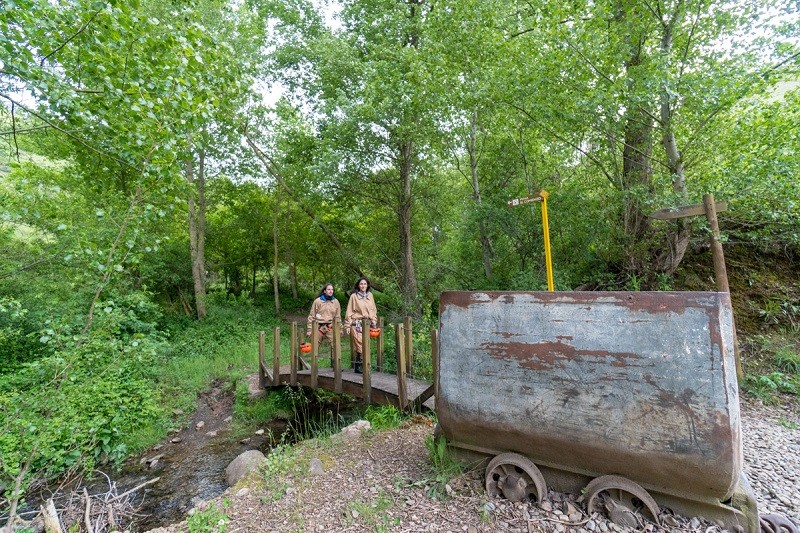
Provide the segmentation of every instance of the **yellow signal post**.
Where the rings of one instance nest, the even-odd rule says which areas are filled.
[[[547,206],[547,200],[549,193],[545,190],[541,190],[539,194],[530,196],[513,199],[507,202],[509,206],[513,206],[522,205],[535,202],[542,202],[542,218],[544,239],[547,281],[548,287],[548,291],[553,292],[554,288],[552,263],[549,233],[549,226]]]

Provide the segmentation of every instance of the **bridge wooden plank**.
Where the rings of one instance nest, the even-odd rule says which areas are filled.
[[[371,403],[388,404],[399,407],[397,376],[394,374],[371,372]],[[432,388],[431,383],[417,379],[407,378],[407,385],[408,402],[412,405],[424,405],[429,408],[433,409]],[[341,372],[342,392],[358,398],[364,398],[363,374],[357,374],[349,370]],[[336,386],[334,369],[330,368],[319,368],[317,374],[317,387],[334,391]],[[298,370],[296,374],[297,384],[311,387],[311,370]],[[290,384],[291,374],[289,366],[282,366],[278,382],[283,386]],[[267,378],[267,388],[276,381]]]

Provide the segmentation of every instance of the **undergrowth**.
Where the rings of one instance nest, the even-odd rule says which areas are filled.
[[[798,349],[800,342],[796,328],[784,328],[779,330],[753,336],[744,343],[746,350],[747,357],[744,362],[745,377],[741,384],[744,391],[766,404],[776,404],[781,403],[781,396],[795,397],[800,395],[800,355]]]
[[[451,480],[464,472],[464,465],[454,457],[447,445],[446,439],[441,437],[436,438],[432,435],[426,435],[425,439],[425,443],[431,465],[431,479],[427,480],[426,485],[428,486],[427,493],[430,498],[445,499],[448,495],[447,487]]]

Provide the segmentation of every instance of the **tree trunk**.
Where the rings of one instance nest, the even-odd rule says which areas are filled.
[[[254,257],[254,261],[252,269],[252,281],[251,298],[255,299],[256,294],[257,282],[257,265]]]
[[[204,165],[204,150],[200,149],[199,154],[199,166],[196,184],[196,190],[190,190],[188,202],[188,215],[192,272],[194,284],[195,306],[198,320],[206,317],[205,261],[204,255],[205,233],[205,199],[204,188],[205,184]],[[195,185],[194,164],[194,158],[191,154],[187,161],[185,171],[187,182],[191,185]]]
[[[408,315],[419,316],[419,310],[417,306],[417,286],[412,251],[412,214],[413,200],[411,186],[412,175],[411,171],[413,152],[413,141],[406,141],[401,143],[400,177],[402,186],[398,209],[401,255],[402,260],[401,267],[402,274],[403,312]]]
[[[298,295],[297,290],[297,275],[296,266],[293,261],[290,265],[290,275],[291,287],[292,295],[293,299],[297,299]]]
[[[273,281],[274,303],[276,313],[280,313],[279,277],[278,271],[279,267],[278,227],[278,222],[280,207],[280,198],[276,194],[276,205],[273,220]]]
[[[649,222],[642,208],[644,196],[652,192],[651,180],[652,174],[651,158],[653,143],[653,119],[646,109],[637,104],[626,112],[624,131],[623,164],[622,175],[623,211],[623,228],[626,239],[625,248],[626,262],[625,269],[640,274],[644,269],[644,264],[647,259],[647,250],[642,249],[649,232]],[[630,81],[631,89],[635,89],[637,74],[634,70],[642,64],[642,41],[633,43],[632,55],[626,64],[626,70]]]
[[[470,174],[472,182],[473,194],[473,198],[479,208],[482,204],[478,174],[477,139],[477,123],[478,119],[477,112],[474,111],[471,118],[471,124],[470,135],[467,149],[469,154],[470,166]],[[491,242],[489,238],[483,216],[479,218],[478,226],[482,249],[482,254],[485,277],[489,281],[492,277],[492,262],[493,252]]]
[[[668,167],[671,173],[673,188],[683,199],[687,200],[685,182],[686,178],[684,164],[677,143],[671,121],[672,116],[671,99],[666,85],[663,85],[660,97],[660,118],[663,129],[662,143],[665,151]],[[676,220],[674,230],[667,236],[667,249],[661,252],[658,261],[660,270],[671,275],[676,271],[684,256],[689,243],[691,232],[691,225],[688,217]],[[672,44],[672,25],[664,25],[661,43],[661,49],[664,57],[669,57]]]

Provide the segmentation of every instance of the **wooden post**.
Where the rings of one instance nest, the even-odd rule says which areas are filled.
[[[405,345],[404,347],[407,360],[406,371],[412,376],[414,376],[414,372],[413,361],[414,357],[413,350],[413,334],[412,321],[410,316],[406,316],[404,320],[404,332]]]
[[[341,341],[340,337],[341,329],[341,321],[339,317],[335,317],[333,324],[333,335],[334,341],[332,345],[332,361],[334,376],[334,391],[340,395],[342,392],[342,378],[341,355]]]
[[[380,329],[380,335],[377,341],[377,351],[376,368],[378,372],[383,372],[384,368],[384,319],[381,317],[379,317],[378,322],[378,326]]]
[[[297,382],[298,352],[299,348],[298,339],[298,326],[297,322],[292,322],[290,345],[290,386],[296,386]]]
[[[371,402],[371,375],[370,352],[370,343],[371,339],[369,335],[370,323],[368,319],[362,319],[362,374],[363,380],[362,384],[364,401],[369,405]]]
[[[711,231],[711,245],[716,287],[719,292],[726,292],[730,295],[730,291],[720,234],[714,198],[712,194],[704,194],[703,199],[704,207]],[[744,377],[734,317],[732,316],[734,358],[736,370],[737,378],[741,379]]]
[[[259,354],[259,370],[258,376],[259,388],[262,389],[266,388],[266,382],[265,369],[266,365],[265,358],[265,332],[260,330],[259,337],[259,342],[258,346]]]
[[[350,347],[350,354],[351,368],[355,368],[354,362],[356,350],[355,341],[352,332],[354,331],[355,323],[350,325],[351,330],[351,334],[348,334],[348,336]]]
[[[273,375],[272,386],[280,386],[280,327],[274,327],[274,341],[273,364]]]
[[[434,329],[431,334],[431,343],[432,365],[432,377],[434,389],[434,397],[438,399],[438,389],[439,357],[438,334],[438,330]]]
[[[313,389],[316,389],[318,385],[318,361],[319,339],[319,325],[317,320],[314,320],[312,324],[311,341],[312,348],[311,355],[310,384]]]
[[[705,215],[708,220],[711,231],[710,243],[711,247],[715,281],[717,291],[730,293],[728,280],[718,222],[717,213],[728,210],[725,202],[715,202],[712,194],[704,194],[703,203],[672,208],[661,209],[648,216],[660,220],[669,220],[692,216]],[[732,316],[733,344],[734,356],[737,378],[742,379],[743,373],[734,318]]]
[[[398,398],[399,407],[401,410],[405,410],[408,403],[406,381],[406,366],[405,345],[404,338],[405,334],[403,324],[396,324],[397,370]]]
[[[730,292],[723,250],[720,240],[720,233],[713,194],[704,194],[703,200],[705,211],[711,230],[711,245],[716,287],[719,292]]]

